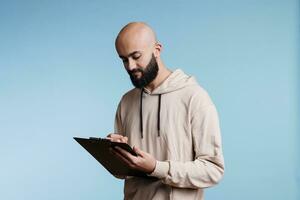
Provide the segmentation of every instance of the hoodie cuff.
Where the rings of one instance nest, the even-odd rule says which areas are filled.
[[[169,170],[169,162],[167,161],[156,161],[156,165],[154,171],[150,174],[148,175],[151,176],[159,178],[163,178],[167,177]]]

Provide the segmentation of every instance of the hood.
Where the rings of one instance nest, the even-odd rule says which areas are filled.
[[[145,88],[144,87],[144,92],[154,95],[163,94],[175,91],[190,85],[196,85],[197,83],[196,79],[194,77],[186,75],[181,69],[177,69],[171,73],[163,83],[156,88],[151,92]]]

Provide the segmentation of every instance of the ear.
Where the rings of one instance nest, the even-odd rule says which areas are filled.
[[[154,50],[154,56],[157,58],[161,57],[160,56],[160,54],[162,50],[162,45],[158,42],[156,42]]]

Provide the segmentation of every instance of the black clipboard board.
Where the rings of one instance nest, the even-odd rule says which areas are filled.
[[[120,176],[128,176],[147,177],[146,173],[136,170],[134,170],[128,167],[124,162],[120,160],[114,155],[109,151],[110,147],[118,146],[124,149],[129,152],[133,155],[137,156],[136,154],[131,147],[127,144],[126,143],[112,142],[110,140],[106,139],[91,137],[89,139],[85,138],[74,137],[75,140],[94,157],[101,165],[113,175]]]

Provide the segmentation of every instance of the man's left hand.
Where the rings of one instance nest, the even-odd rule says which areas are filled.
[[[130,168],[138,170],[149,174],[153,172],[155,168],[156,164],[156,160],[152,155],[148,153],[143,151],[137,147],[134,146],[133,149],[136,153],[139,156],[135,156],[125,150],[121,148],[116,146],[112,151],[116,156],[130,167]]]

